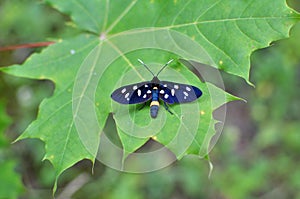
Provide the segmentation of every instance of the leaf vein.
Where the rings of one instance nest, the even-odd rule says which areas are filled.
[[[281,36],[282,36],[282,33],[281,33],[275,28],[270,24],[269,20],[266,20],[266,22],[273,31],[277,33]]]
[[[143,77],[137,70],[130,61],[124,54],[115,44],[108,40],[107,41],[107,42],[116,52],[120,54],[120,55],[136,73],[141,79],[142,81],[146,81],[145,80]]]
[[[260,20],[269,20],[288,19],[300,19],[297,17],[252,17],[250,18],[239,18],[223,19],[209,20],[196,22],[192,22],[188,23],[180,24],[173,25],[161,27],[155,27],[139,28],[137,29],[120,32],[112,35],[110,35],[108,39],[123,35],[139,33],[155,31],[160,30],[164,30],[174,28],[179,28],[187,26],[192,26],[200,24],[218,23],[222,22],[241,21],[251,20],[255,21]]]
[[[72,56],[75,56],[70,53],[66,53],[66,55],[64,56],[59,56],[58,58],[56,57],[47,62],[39,62],[38,64],[32,65],[32,69],[38,68],[42,66],[49,65],[53,63],[57,63],[59,61],[63,61],[61,60],[67,59]],[[87,44],[88,45],[83,46],[77,50],[75,51],[78,53],[82,52],[83,51],[98,42],[98,40],[96,40],[92,42]]]
[[[238,29],[238,31],[239,29],[241,33],[251,40],[257,42],[258,43],[262,43],[256,39],[255,38],[251,36],[252,35],[245,32],[245,31],[241,29],[240,25],[235,21],[235,23],[234,23]]]
[[[187,130],[188,133],[189,131],[189,135],[193,138],[193,142],[194,140],[195,142],[199,147],[200,149],[201,145],[198,141],[198,140],[195,139],[197,134],[196,132],[194,136],[190,131],[190,130],[187,125],[186,126],[184,122],[180,122],[181,125]],[[173,114],[177,117],[179,121],[182,121],[181,120],[178,114],[177,115],[175,111],[173,111]]]
[[[136,4],[137,0],[132,1],[128,6],[127,6],[123,12],[124,13],[121,13],[117,19],[107,28],[106,33],[109,33],[119,22],[119,20],[120,22],[122,18],[130,11],[132,7]]]
[[[212,42],[201,32],[197,26],[194,26],[197,31],[199,34],[200,35],[209,43],[217,50],[230,59],[234,64],[237,68],[239,68],[237,63],[223,50],[217,46]]]
[[[95,18],[96,17],[93,17],[87,9],[79,2],[77,1],[79,0],[74,0],[72,1],[76,3],[74,4],[77,4],[79,8],[81,8],[93,22],[96,26],[99,31],[100,29],[99,24],[98,23]]]
[[[105,12],[103,26],[102,27],[102,31],[103,33],[107,25],[108,19],[109,5],[110,1],[108,0],[106,0]]]
[[[182,5],[182,7],[176,15],[173,20],[171,24],[172,25],[174,25],[174,23],[177,19],[178,17],[183,11],[186,7],[191,1],[192,0],[188,0],[185,4],[183,7]]]
[[[205,14],[210,10],[220,3],[222,1],[220,0],[216,2],[209,6],[202,14],[198,16],[194,23],[198,23],[196,22]]]

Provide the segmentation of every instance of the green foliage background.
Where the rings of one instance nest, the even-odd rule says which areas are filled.
[[[224,81],[229,92],[247,99],[248,103],[238,102],[230,103],[224,132],[211,154],[211,160],[215,166],[210,180],[208,177],[209,168],[207,163],[193,157],[186,157],[169,167],[157,172],[140,175],[121,173],[110,169],[97,162],[94,169],[94,175],[90,175],[91,171],[91,162],[83,161],[64,173],[60,181],[57,195],[62,197],[69,183],[77,182],[81,179],[85,182],[71,198],[118,198],[245,198],[300,198],[298,190],[300,186],[299,158],[300,138],[298,133],[300,114],[299,82],[300,44],[299,40],[300,30],[299,24],[293,28],[291,38],[275,43],[271,48],[257,51],[252,57],[252,68],[249,80],[254,83],[256,88],[249,87],[244,81],[236,77],[224,74]],[[12,146],[8,144],[20,134],[36,116],[38,106],[42,99],[52,95],[53,83],[46,81],[32,81],[12,77],[1,73],[1,97],[2,101],[1,121],[8,121],[0,124],[1,133],[0,142],[0,166],[1,170],[0,177],[5,182],[9,182],[11,190],[0,188],[0,198],[16,198],[21,195],[26,198],[51,198],[53,181],[55,180],[55,173],[48,161],[41,162],[45,152],[43,144],[36,140],[27,140],[16,143]],[[3,21],[0,34],[0,46],[42,41],[50,37],[67,37],[75,33],[71,27],[65,28],[64,23],[68,18],[45,6],[30,0],[22,1],[13,0],[1,2],[0,7]],[[20,62],[31,52],[26,49],[13,52],[1,52],[0,65],[8,65]],[[300,5],[298,1],[288,1],[293,8],[300,10]],[[7,114],[12,118],[13,125],[2,134],[9,121]],[[31,24],[32,18],[40,18]],[[25,190],[21,185],[21,177]]]

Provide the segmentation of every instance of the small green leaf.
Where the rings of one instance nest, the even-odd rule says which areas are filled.
[[[0,182],[1,180],[0,187],[0,198],[4,198],[15,199],[19,198],[20,194],[24,191],[24,187],[23,187],[20,175],[15,172],[16,162],[13,160],[6,160],[5,162],[1,161],[0,162],[0,168],[1,172],[0,175]]]
[[[9,150],[10,145],[8,140],[7,139],[4,135],[5,130],[11,122],[11,120],[6,114],[4,103],[1,100],[0,105],[0,172],[0,198],[18,198],[23,191],[24,189],[21,179],[21,176],[15,170],[16,165],[17,165],[16,161],[12,158],[12,155]]]
[[[5,134],[4,133],[4,132],[8,126],[11,122],[11,118],[7,116],[9,115],[6,114],[5,105],[6,104],[1,101],[0,102],[0,131],[1,135]],[[7,142],[5,138],[4,137],[4,136],[0,136],[0,142],[0,146],[4,146],[2,145],[1,144],[2,142],[3,144]]]

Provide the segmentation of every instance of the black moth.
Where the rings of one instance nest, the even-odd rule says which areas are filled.
[[[139,62],[153,75],[153,79],[150,81],[142,82],[134,84],[124,86],[117,89],[111,94],[111,98],[117,102],[123,104],[136,104],[145,103],[151,99],[150,108],[150,114],[152,118],[156,118],[158,113],[159,105],[159,99],[163,100],[165,109],[172,114],[173,114],[168,108],[167,104],[180,103],[186,103],[194,101],[202,95],[202,93],[200,89],[194,86],[185,84],[175,83],[176,82],[160,81],[157,77],[164,68],[174,60],[171,60],[164,65],[156,75],[140,60],[138,59]]]

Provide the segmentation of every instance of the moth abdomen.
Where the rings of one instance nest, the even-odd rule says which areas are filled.
[[[152,118],[156,118],[158,113],[159,107],[158,105],[154,105],[150,107],[150,114]]]
[[[150,105],[150,114],[152,118],[156,118],[158,113],[159,107],[159,102],[157,101],[152,101]]]

